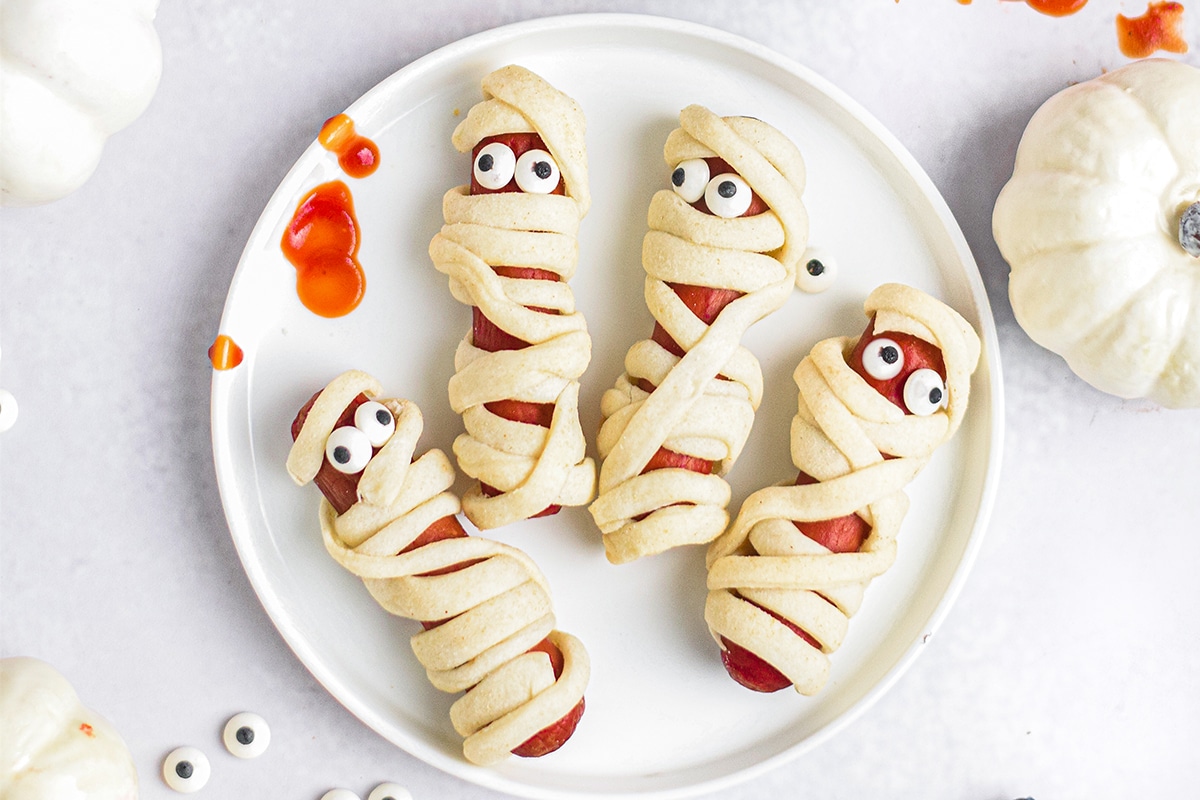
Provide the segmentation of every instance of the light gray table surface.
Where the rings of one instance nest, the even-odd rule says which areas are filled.
[[[1200,411],[1165,411],[1146,401],[1123,401],[1091,389],[1019,329],[1007,295],[1007,268],[991,236],[991,210],[1030,114],[1053,92],[1129,62],[1117,49],[1113,15],[1142,13],[1145,3],[1096,0],[1074,18],[1051,19],[1015,2],[759,0],[739,3],[633,1],[259,2],[165,2],[156,16],[164,61],[162,81],[146,113],[110,141],[97,172],[79,191],[49,206],[0,211],[0,384],[21,403],[18,424],[0,438],[0,656],[35,655],[62,670],[88,704],[112,721],[131,747],[146,798],[174,797],[159,776],[161,759],[174,745],[195,744],[220,757],[219,728],[234,711],[255,710],[271,722],[276,739],[262,760],[222,761],[203,797],[317,799],[330,787],[345,786],[363,797],[382,780],[396,780],[421,799],[500,796],[429,767],[374,733],[325,692],[280,638],[250,586],[226,527],[211,456],[207,356],[238,257],[267,199],[325,119],[412,60],[472,33],[533,17],[592,11],[648,13],[700,22],[768,46],[818,72],[864,106],[908,148],[945,197],[978,262],[996,318],[1005,381],[1006,431],[1002,473],[988,534],[959,600],[925,652],[886,695],[828,743],[763,775],[722,792],[721,797],[904,798],[984,800],[1193,796],[1200,783],[1200,629]],[[1184,0],[1190,54],[1174,57],[1200,66],[1200,3]]]

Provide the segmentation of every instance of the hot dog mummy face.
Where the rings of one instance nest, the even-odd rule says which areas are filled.
[[[777,130],[758,120],[744,117],[720,118],[700,106],[689,106],[680,115],[681,127],[669,135],[664,151],[672,185],[653,196],[643,248],[647,304],[656,321],[651,338],[636,343],[626,355],[626,371],[602,398],[603,422],[597,444],[602,458],[598,496],[589,509],[603,534],[607,558],[617,564],[682,545],[709,542],[727,527],[730,489],[723,477],[741,452],[763,392],[759,362],[739,343],[747,327],[780,307],[796,284],[797,265],[807,241],[807,215],[800,198],[806,177],[803,160],[795,146]]]
[[[294,441],[286,466],[297,484],[316,483],[324,495],[318,517],[326,549],[342,566],[361,578],[376,601],[390,613],[421,621],[424,630],[412,637],[412,647],[433,685],[444,692],[465,692],[451,707],[451,722],[464,739],[464,756],[476,764],[491,764],[510,754],[540,756],[557,749],[571,736],[584,710],[583,692],[589,676],[588,654],[577,639],[556,629],[545,577],[522,551],[482,538],[468,536],[456,518],[461,504],[449,490],[456,474],[442,451],[432,450],[418,456],[413,454],[423,426],[419,410],[409,401],[377,398],[381,389],[371,376],[353,370],[336,378],[302,407],[291,429]]]
[[[954,434],[966,409],[970,378],[981,354],[978,336],[955,311],[910,286],[889,284],[877,288],[867,300],[868,329],[856,340],[843,337],[820,341],[794,372],[800,398],[792,429],[792,459],[799,471],[795,485],[770,487],[748,497],[731,528],[710,546],[706,618],[727,670],[739,683],[759,691],[774,691],[792,684],[801,694],[816,694],[828,680],[829,654],[838,648],[871,580],[888,569],[895,559],[897,534],[909,503],[903,490],[941,444]]]
[[[455,441],[454,452],[463,471],[480,482],[462,499],[466,516],[483,529],[588,503],[594,491],[595,465],[585,454],[585,442],[578,418],[579,379],[590,360],[590,340],[582,314],[577,311],[569,283],[578,262],[577,231],[589,205],[583,117],[578,104],[526,69],[510,65],[487,75],[483,81],[485,100],[473,107],[451,137],[456,149],[472,155],[470,182],[449,191],[442,200],[445,224],[429,245],[435,268],[447,275],[453,297],[472,308],[472,327],[455,354],[456,373],[449,383],[450,405],[462,415],[466,432]]]

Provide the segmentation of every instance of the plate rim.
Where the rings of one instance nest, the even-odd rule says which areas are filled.
[[[1004,436],[1004,408],[1002,367],[995,323],[983,278],[961,228],[935,184],[905,146],[864,107],[836,85],[798,61],[743,36],[695,22],[667,16],[621,12],[590,12],[530,18],[481,31],[450,42],[404,64],[358,96],[345,110],[349,114],[396,85],[416,82],[421,75],[462,57],[538,33],[601,25],[612,31],[629,29],[656,30],[705,41],[757,59],[806,83],[851,117],[895,159],[940,223],[959,262],[979,318],[980,333],[989,374],[989,410],[988,447],[978,505],[965,546],[946,588],[921,627],[925,633],[915,638],[881,678],[845,710],[809,736],[772,755],[726,774],[687,785],[633,792],[567,792],[517,781],[497,771],[449,757],[417,736],[396,727],[355,696],[336,675],[326,670],[310,642],[296,630],[260,561],[252,557],[255,545],[240,527],[249,527],[244,508],[231,502],[237,468],[227,446],[229,429],[228,396],[247,370],[213,370],[210,395],[210,418],[214,465],[224,516],[244,571],[274,627],[305,668],[337,702],[384,739],[446,774],[491,789],[529,798],[683,798],[743,783],[777,768],[824,743],[860,717],[897,683],[946,619],[967,580],[982,547],[998,491]],[[321,147],[315,137],[283,176],[251,230],[232,276],[218,327],[224,333],[235,293],[251,259],[251,251],[277,203],[295,196],[293,185],[301,172],[308,175],[311,150]]]

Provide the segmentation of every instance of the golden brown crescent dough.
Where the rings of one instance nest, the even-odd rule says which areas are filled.
[[[624,373],[602,399],[603,422],[597,442],[602,461],[598,496],[589,509],[603,535],[607,559],[619,564],[681,545],[707,543],[727,528],[730,487],[723,478],[743,448],[763,393],[759,361],[739,343],[749,326],[781,307],[795,286],[797,266],[807,243],[808,217],[801,200],[806,170],[799,150],[783,134],[761,120],[745,117],[720,117],[695,104],[680,112],[680,127],[669,134],[663,155],[671,168],[690,158],[724,158],[770,209],[751,217],[723,218],[697,210],[672,190],[661,190],[652,197],[642,259],[646,274],[645,299],[656,321],[686,353],[680,358],[650,338],[635,343],[626,356]],[[668,283],[727,289],[742,293],[707,326],[684,303]],[[659,447],[716,464],[709,476],[681,468],[663,468],[642,472]],[[657,387],[650,393],[637,385],[641,378]]]
[[[932,453],[955,433],[967,408],[970,379],[981,353],[978,335],[957,312],[921,291],[898,284],[885,284],[871,293],[864,307],[877,335],[890,331],[909,334],[934,344],[941,352],[946,370],[947,405],[929,416],[907,415],[877,392],[846,363],[857,341],[854,337],[836,337],[819,342],[793,373],[799,389],[798,409],[791,428],[791,453],[795,467],[819,481],[808,485],[772,486],[748,496],[731,527],[708,547],[708,595],[705,616],[715,640],[726,639],[751,652],[781,672],[802,695],[816,694],[828,680],[830,654],[843,642],[850,617],[859,609],[867,584],[890,567],[896,556],[896,536],[909,504],[904,489],[928,461]],[[856,513],[870,525],[870,533],[857,552],[833,553],[803,534],[792,522],[830,520]],[[820,643],[820,648],[813,647],[763,608],[792,623]]]
[[[493,528],[538,514],[549,506],[585,506],[594,494],[595,464],[585,456],[585,442],[578,416],[579,379],[590,361],[591,340],[568,283],[578,262],[577,230],[589,206],[584,117],[576,102],[524,67],[506,66],[483,78],[484,100],[473,107],[452,135],[455,148],[468,153],[487,136],[518,132],[538,132],[560,169],[566,195],[513,192],[471,195],[469,184],[451,189],[443,198],[444,225],[428,248],[435,267],[449,277],[450,290],[457,301],[478,308],[497,328],[530,345],[520,350],[489,352],[475,347],[470,330],[458,347],[449,392],[451,406],[462,415],[466,432],[455,440],[454,451],[463,472],[502,492],[490,498],[476,485],[462,498],[466,516],[481,529]],[[513,421],[492,413],[484,405],[499,400],[555,405],[550,428]],[[558,274],[560,281],[501,277],[492,268],[497,266],[534,268]]]
[[[318,517],[327,552],[349,571],[360,577],[374,598],[390,613],[416,620],[446,622],[412,636],[412,648],[434,687],[446,692],[466,692],[451,706],[451,723],[464,738],[464,756],[475,764],[489,764],[500,760],[543,729],[566,716],[581,701],[591,668],[586,650],[574,636],[556,630],[548,582],[532,560],[521,550],[477,536],[441,539],[404,552],[431,524],[460,510],[459,499],[449,491],[455,479],[454,467],[439,449],[413,457],[424,424],[418,407],[408,400],[378,400],[392,412],[396,426],[393,435],[371,459],[359,478],[359,500],[341,515],[323,498]],[[313,480],[324,458],[325,443],[343,411],[359,393],[373,399],[380,393],[377,381],[365,373],[352,370],[336,378],[317,396],[289,453],[288,471],[299,485]],[[564,667],[557,679],[546,652],[528,651],[547,637],[563,652]],[[437,572],[471,561],[477,562],[444,575]]]

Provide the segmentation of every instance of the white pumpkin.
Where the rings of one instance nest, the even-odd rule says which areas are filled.
[[[61,198],[82,185],[95,170],[107,138],[136,119],[149,104],[161,76],[161,47],[153,22],[159,0],[5,0],[0,7],[0,204],[7,206],[37,205]]]
[[[1148,397],[1167,407],[1200,407],[1200,70],[1181,62],[1147,59],[1068,88],[1050,98],[1032,117],[1019,144],[1013,176],[999,195],[993,214],[993,236],[1010,267],[1009,293],[1017,321],[1033,340],[1064,357],[1072,370],[1095,387],[1123,398]]]
[[[53,667],[37,659],[18,657],[0,659],[0,799],[9,800],[136,800],[138,793],[136,773],[129,750],[110,724],[83,706],[69,682]]]

